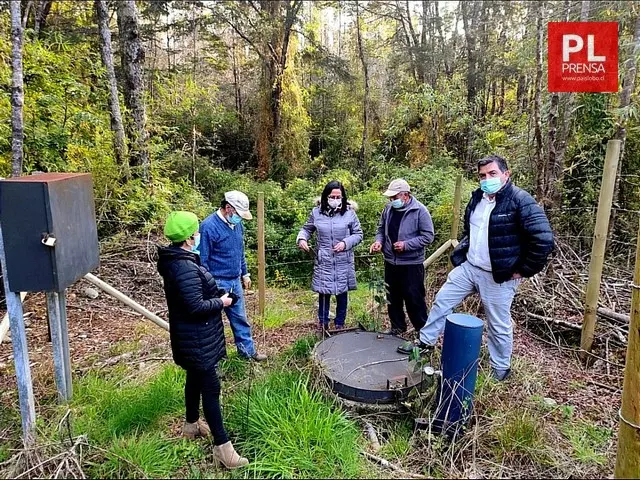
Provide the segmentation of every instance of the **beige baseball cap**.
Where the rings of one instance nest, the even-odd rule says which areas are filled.
[[[238,191],[230,191],[226,192],[224,196],[226,201],[232,206],[243,219],[247,220],[251,220],[253,217],[249,210],[249,200],[247,196],[242,192]]]
[[[384,196],[389,197],[395,196],[399,193],[404,192],[411,192],[410,187],[407,181],[403,179],[394,179],[389,185],[387,190],[383,194]]]

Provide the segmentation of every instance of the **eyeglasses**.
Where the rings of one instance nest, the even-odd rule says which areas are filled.
[[[342,200],[342,197],[340,196],[328,196],[328,199],[341,200]]]

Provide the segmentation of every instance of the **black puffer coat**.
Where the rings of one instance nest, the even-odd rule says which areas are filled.
[[[167,302],[170,327],[170,340],[175,363],[185,369],[208,370],[217,364],[226,354],[224,332],[221,314],[223,302],[220,298],[225,292],[217,287],[215,280],[200,264],[199,256],[181,248],[172,246],[158,248],[159,258],[157,267],[164,280],[164,288]]]
[[[537,204],[530,194],[508,182],[496,195],[496,205],[490,216],[488,231],[488,242],[493,278],[499,284],[511,279],[513,273],[518,273],[524,277],[532,277],[543,269],[554,246],[554,237],[548,220],[544,212]],[[469,247],[470,229],[470,216],[482,198],[483,192],[479,189],[474,192],[465,212],[463,238],[452,253],[451,259],[453,266],[458,266],[465,261]]]

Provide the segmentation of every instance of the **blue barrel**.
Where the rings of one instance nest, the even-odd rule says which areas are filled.
[[[472,411],[472,403],[477,375],[477,370],[482,339],[483,323],[481,319],[468,314],[452,314],[447,317],[444,334],[441,363],[442,367],[442,379],[439,391],[439,401],[432,427],[432,431],[453,436],[468,420]]]

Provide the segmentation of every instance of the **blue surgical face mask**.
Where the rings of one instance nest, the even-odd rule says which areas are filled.
[[[391,200],[391,204],[392,208],[398,209],[403,207],[404,203],[402,199],[396,199],[392,201]]]
[[[242,220],[242,218],[236,213],[235,213],[230,217],[228,217],[228,222],[234,225],[235,225],[239,224]]]
[[[494,194],[498,192],[503,186],[502,181],[498,176],[493,178],[485,179],[480,182],[480,186],[482,191],[488,194]]]
[[[197,235],[193,237],[195,243],[194,244],[191,248],[192,252],[199,254],[200,253],[198,249],[198,248],[200,244],[200,235]]]

